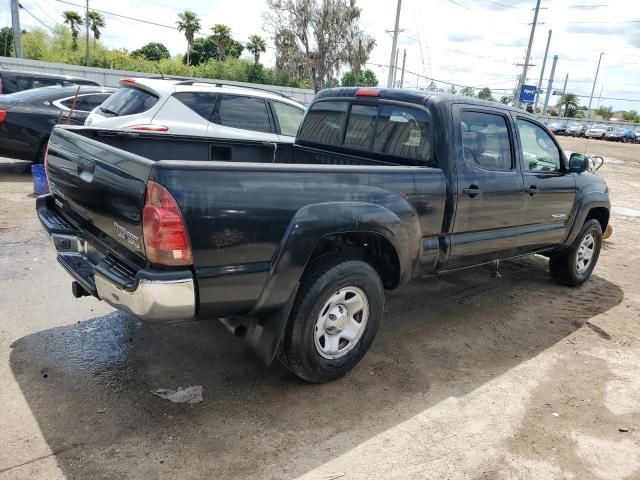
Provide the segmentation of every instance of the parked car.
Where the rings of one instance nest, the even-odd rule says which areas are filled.
[[[634,130],[630,129],[625,129],[624,135],[622,141],[625,143],[632,143],[636,142],[637,134]]]
[[[634,131],[635,135],[635,139],[636,143],[640,143],[640,129],[637,129]]]
[[[566,136],[580,137],[584,136],[585,133],[588,127],[584,124],[575,124],[570,126],[569,126],[566,131]]]
[[[604,139],[607,133],[613,131],[613,127],[605,125],[593,125],[586,130],[584,136],[587,138],[593,138]]]
[[[565,135],[568,127],[567,123],[554,122],[556,123],[551,123],[548,127],[550,131],[556,135],[561,136]]]
[[[194,135],[220,138],[258,140],[272,142],[293,142],[305,111],[303,105],[287,97],[266,90],[198,81],[161,80],[136,78],[121,80],[122,88],[106,103],[93,111],[86,121],[86,125],[104,128],[116,128],[140,131],[151,131],[185,135]]]
[[[248,349],[268,364],[277,356],[298,376],[313,383],[327,381],[342,375],[358,363],[372,343],[384,314],[384,290],[397,288],[413,278],[534,253],[548,255],[551,276],[562,284],[577,286],[588,280],[597,262],[610,211],[607,185],[602,178],[588,172],[588,158],[575,152],[568,160],[552,134],[531,114],[504,105],[466,97],[376,88],[338,88],[318,92],[304,119],[294,144],[281,143],[277,149],[262,141],[229,140],[77,127],[56,126],[49,142],[47,169],[51,194],[37,198],[37,214],[57,250],[57,259],[73,278],[74,296],[92,295],[141,318],[156,321],[223,318],[227,328],[244,337]]]
[[[102,87],[84,86],[70,86],[64,87],[52,86],[21,91],[0,97],[0,154],[17,158],[25,159],[40,163],[43,161],[47,143],[53,126],[59,123],[82,125],[91,110],[108,98],[115,90]]]
[[[72,85],[93,86],[102,86],[97,82],[78,77],[51,74],[47,74],[0,69],[0,95],[5,95],[14,93],[25,90],[48,86],[68,86]]]
[[[621,128],[613,128],[612,130],[608,131],[605,135],[605,139],[609,141],[611,141],[622,142],[625,135],[625,129]]]

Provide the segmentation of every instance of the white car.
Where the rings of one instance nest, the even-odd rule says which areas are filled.
[[[242,140],[253,140],[271,142],[294,142],[297,131],[305,112],[303,105],[287,97],[266,90],[195,80],[182,81],[139,78],[126,78],[120,81],[121,88],[101,105],[92,111],[85,121],[86,126],[186,135]]]
[[[584,136],[587,138],[597,138],[604,139],[606,134],[611,131],[613,131],[613,127],[608,126],[604,125],[593,125],[586,130]]]

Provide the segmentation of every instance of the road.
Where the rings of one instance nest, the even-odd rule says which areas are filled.
[[[217,321],[155,325],[137,321],[92,298],[73,299],[68,276],[59,267],[35,218],[30,176],[16,172],[16,162],[0,160],[0,265],[3,281],[0,291],[0,422],[0,479],[174,478],[267,479],[431,479],[607,479],[640,478],[640,256],[637,245],[640,234],[640,145],[588,144],[611,159],[601,171],[609,183],[616,213],[613,217],[614,235],[605,245],[592,280],[580,289],[561,287],[551,281],[544,257],[533,257],[502,263],[502,278],[493,278],[487,267],[418,280],[388,295],[386,319],[375,343],[361,364],[344,378],[327,385],[309,385],[298,380],[280,366],[260,368],[243,357],[240,344]],[[202,384],[205,401],[194,405],[175,405],[152,395],[150,390]],[[561,139],[567,150],[580,151],[585,145],[573,139]]]

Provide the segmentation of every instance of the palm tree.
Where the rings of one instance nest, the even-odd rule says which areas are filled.
[[[190,51],[192,47],[195,35],[195,34],[199,32],[201,28],[200,20],[196,13],[190,10],[186,10],[178,15],[179,19],[177,23],[177,27],[179,31],[184,32],[188,46],[187,55],[187,65],[190,65]]]
[[[74,51],[78,49],[77,41],[79,33],[79,26],[83,25],[84,23],[81,16],[77,12],[71,11],[64,11],[63,13],[64,23],[69,25],[72,33],[73,47]]]
[[[231,33],[231,29],[227,26],[223,24],[216,24],[211,28],[212,32],[212,36],[216,43],[218,52],[218,56],[221,61],[224,61],[226,57],[226,47],[232,42]]]
[[[260,58],[260,53],[266,51],[266,42],[261,36],[257,35],[252,35],[249,37],[249,41],[246,46],[249,51],[254,55],[254,62],[257,66]]]
[[[571,93],[567,93],[562,95],[557,105],[559,109],[559,113],[562,114],[563,108],[564,106],[564,115],[566,116],[569,109],[573,110],[577,110],[579,103],[579,99],[577,95]]]
[[[613,115],[613,111],[612,107],[608,106],[607,107],[603,106],[601,106],[595,111],[596,115],[598,115],[605,120],[609,120]]]
[[[100,39],[101,33],[100,28],[106,27],[106,23],[104,17],[97,11],[92,10],[88,12],[88,16],[90,23],[90,28],[93,33],[93,42],[95,47],[96,41]]]

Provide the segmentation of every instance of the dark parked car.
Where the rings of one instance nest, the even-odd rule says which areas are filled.
[[[565,135],[568,128],[568,125],[565,123],[552,123],[548,125],[549,130],[556,135],[561,136]]]
[[[610,131],[608,131],[605,135],[605,140],[612,141],[621,142],[623,141],[625,137],[626,131],[624,128],[615,128]]]
[[[39,162],[43,161],[46,145],[53,126],[59,123],[82,125],[91,111],[109,97],[116,90],[102,87],[88,87],[71,86],[65,87],[53,86],[22,91],[0,97],[0,154],[13,157]]]
[[[0,95],[5,95],[14,93],[25,90],[48,86],[66,86],[73,85],[96,86],[102,86],[97,82],[78,77],[18,71],[0,69]]]
[[[49,143],[47,169],[51,194],[37,198],[37,216],[52,238],[60,264],[72,275],[74,296],[92,295],[149,321],[221,318],[236,335],[244,335],[249,350],[268,363],[278,356],[294,374],[314,383],[338,378],[360,361],[374,340],[384,312],[384,290],[397,288],[411,279],[533,253],[548,255],[551,274],[559,283],[575,286],[588,280],[596,264],[611,210],[605,180],[588,172],[588,157],[574,153],[568,160],[553,136],[533,115],[500,104],[462,97],[391,89],[338,88],[319,92],[308,110],[293,145],[75,127],[55,127]]]
[[[580,137],[584,136],[585,131],[587,130],[587,125],[585,124],[575,124],[568,127],[565,133],[567,136]]]

